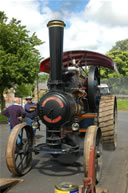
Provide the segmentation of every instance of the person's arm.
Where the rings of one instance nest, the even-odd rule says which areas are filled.
[[[3,111],[2,110],[2,114],[8,117],[9,117],[9,115],[8,108],[6,109]]]
[[[26,114],[25,110],[21,107],[20,109],[21,113],[20,111],[21,115],[21,116],[18,117],[18,120],[22,121]]]
[[[37,107],[38,106],[34,103],[30,104],[26,104],[24,107],[25,111],[29,113],[35,111]]]
[[[35,106],[30,106],[30,110],[31,112],[36,110],[37,108],[36,104]]]
[[[23,108],[22,106],[21,108],[21,114],[23,118],[26,116],[26,113],[24,109]]]
[[[28,112],[30,112],[29,107],[29,105],[27,104],[25,104],[24,108],[26,112],[30,113]]]

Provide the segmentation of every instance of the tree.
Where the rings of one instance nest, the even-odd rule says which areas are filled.
[[[115,51],[109,52],[107,55],[111,58],[112,58],[117,67],[120,74],[120,76],[128,76],[128,51],[126,52],[127,51],[116,50]]]
[[[113,60],[117,67],[119,72],[119,74],[116,73],[107,69],[105,69],[101,68],[101,75],[103,78],[107,78],[107,77],[111,78],[116,77],[128,76],[128,39],[124,39],[126,40],[121,40],[116,42],[114,46],[109,51],[106,55],[113,59]]]
[[[48,80],[49,76],[49,74],[47,73],[42,73],[44,74],[39,74],[38,79],[39,84],[40,83],[45,82]]]
[[[23,82],[20,86],[19,84],[15,90],[16,93],[15,93],[17,97],[24,98],[22,97],[30,96],[32,93],[33,90],[34,92],[35,84],[25,84]]]
[[[124,39],[126,40],[121,40],[116,42],[115,46],[113,46],[111,50],[108,52],[116,51],[114,50],[128,51],[128,39]]]
[[[106,68],[101,68],[101,71],[100,71],[102,78],[110,78],[117,77],[128,76],[128,52],[121,51],[119,50],[114,50],[116,51],[109,52],[108,51],[107,56],[109,56],[114,62],[117,67],[117,68],[119,72],[120,73],[117,73],[113,71]]]
[[[106,54],[111,58],[112,58],[118,69],[119,73],[117,73],[107,69],[101,69],[101,75],[103,79],[102,82],[107,83],[111,88],[111,92],[115,94],[128,94],[128,83],[127,85],[128,77],[128,39],[124,40],[123,40],[116,42],[116,45],[112,47],[112,49]]]
[[[0,84],[1,108],[3,109],[4,105],[4,101],[3,94],[5,89],[8,89],[15,86],[16,85],[21,85],[22,83],[27,84],[33,84],[38,75],[39,69],[39,64],[41,60],[41,57],[39,51],[34,47],[41,45],[43,42],[39,39],[38,38],[34,32],[30,37],[29,32],[26,28],[26,26],[21,25],[21,21],[17,20],[13,17],[10,22],[7,23],[8,18],[6,16],[4,12],[0,12]]]

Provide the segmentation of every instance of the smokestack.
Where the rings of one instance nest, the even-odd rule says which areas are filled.
[[[57,20],[51,20],[53,21],[49,21],[47,25],[49,29],[49,36],[50,54],[50,64],[51,68],[50,79],[49,85],[51,89],[61,89],[62,87],[62,66],[63,48],[63,35],[65,24],[63,21]]]

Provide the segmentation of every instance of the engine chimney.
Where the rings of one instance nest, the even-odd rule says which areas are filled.
[[[65,25],[66,24],[62,21],[58,20],[51,20],[53,21],[49,21],[47,25],[49,29],[49,36],[50,54],[50,67],[51,65],[50,79],[49,83],[50,89],[54,90],[58,89],[62,89],[62,66],[63,48],[63,33]]]

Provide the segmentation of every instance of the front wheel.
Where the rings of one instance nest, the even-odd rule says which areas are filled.
[[[98,129],[96,125],[91,125],[93,126],[89,126],[86,133],[84,143],[84,171],[85,177],[89,177],[88,176],[89,160],[91,147],[94,146],[95,148],[95,172],[94,170],[95,178],[95,182],[98,183],[100,181],[102,169],[102,139],[100,130]]]
[[[24,175],[31,169],[33,157],[32,159],[32,152],[29,152],[29,148],[33,146],[33,132],[32,128],[25,123],[21,123],[21,124],[16,125],[12,130],[8,138],[7,144],[6,147],[6,160],[7,166],[10,172],[17,176],[21,176]]]

